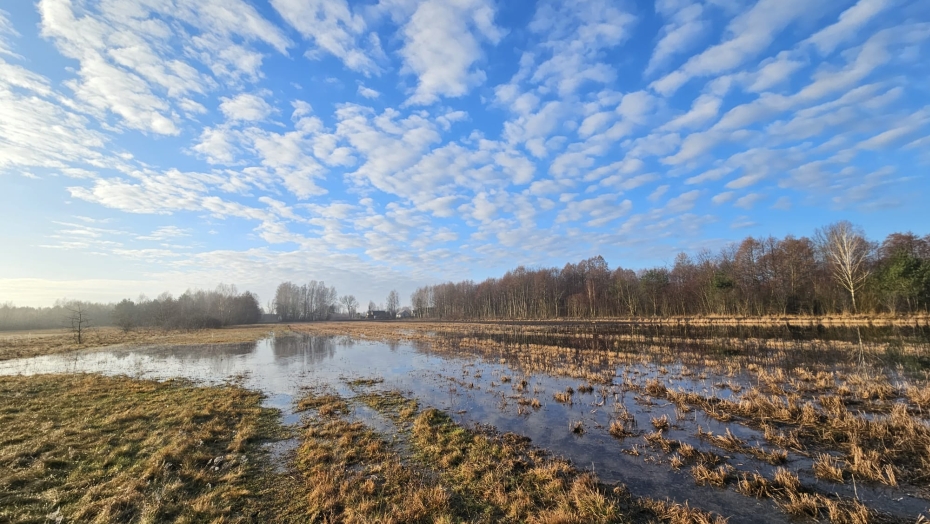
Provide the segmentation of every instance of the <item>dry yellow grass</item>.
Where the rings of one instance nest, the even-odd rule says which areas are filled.
[[[451,514],[449,493],[416,470],[405,466],[399,457],[381,437],[362,423],[349,421],[337,415],[338,411],[321,409],[303,434],[303,441],[297,452],[296,469],[302,477],[299,488],[290,496],[305,499],[307,522],[331,522],[360,523],[375,522],[392,523],[450,521]],[[320,406],[330,405],[324,401]]]
[[[421,410],[415,402],[395,392],[383,393],[361,393],[348,402],[349,410],[356,401],[372,407],[403,428],[389,440],[361,422],[351,422],[341,410],[327,407],[345,405],[343,400],[330,394],[312,394],[300,404],[310,411],[296,463],[302,477],[302,488],[292,496],[308,500],[310,521],[331,522],[524,522],[559,523],[618,522],[723,523],[724,519],[690,507],[630,496],[626,489],[605,487],[592,473],[578,471],[568,462],[529,445],[527,439],[511,434],[478,433],[459,426],[446,414],[434,409]]]
[[[819,478],[843,483],[843,470],[840,466],[839,459],[831,455],[824,453],[817,453],[812,466],[815,475]]]
[[[124,345],[130,346],[145,345],[185,345],[243,343],[253,342],[272,333],[283,334],[287,332],[287,326],[279,324],[269,325],[234,326],[225,328],[190,331],[169,331],[154,329],[138,329],[127,331],[112,327],[92,328],[85,333],[85,340],[83,344],[77,344],[72,334],[66,329],[54,330],[0,332],[0,360],[4,360],[103,348]]]
[[[277,485],[264,468],[257,442],[280,431],[275,411],[259,407],[260,395],[236,387],[202,388],[178,382],[161,383],[90,375],[57,375],[26,377],[0,377],[0,522],[43,523],[61,517],[64,522],[252,522],[262,513],[261,492]]]

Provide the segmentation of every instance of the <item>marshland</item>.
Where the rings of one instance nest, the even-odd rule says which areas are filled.
[[[930,0],[0,0],[0,504],[0,523],[166,523],[852,523],[930,524],[930,76]]]
[[[16,522],[106,521],[533,522],[916,522],[930,517],[930,327],[924,319],[869,322],[788,318],[777,321],[715,321],[335,322],[281,324],[144,336],[80,350],[54,351],[53,335],[4,334],[3,348],[42,347],[31,357],[0,360],[0,519]]]

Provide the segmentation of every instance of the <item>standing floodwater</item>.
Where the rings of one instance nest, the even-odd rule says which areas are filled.
[[[360,378],[378,379],[378,389],[397,390],[427,406],[445,409],[462,425],[485,425],[530,437],[535,445],[572,460],[581,469],[592,469],[605,483],[624,482],[633,494],[684,503],[731,517],[731,522],[782,522],[790,520],[770,499],[748,497],[731,488],[697,485],[688,468],[677,467],[669,457],[669,443],[715,454],[738,471],[772,474],[773,464],[752,451],[766,442],[763,430],[729,422],[698,409],[682,409],[669,395],[650,393],[650,384],[707,398],[727,400],[744,388],[753,387],[754,377],[743,372],[697,371],[680,363],[643,360],[625,363],[595,362],[579,373],[580,367],[544,370],[503,353],[499,359],[467,351],[437,352],[428,344],[359,341],[343,336],[291,336],[265,339],[253,344],[161,347],[147,347],[56,355],[0,362],[0,374],[80,373],[87,372],[155,379],[181,378],[207,384],[235,381],[267,395],[266,404],[281,409],[286,423],[296,422],[293,403],[305,387],[322,386],[348,398],[356,393],[350,384]],[[827,488],[844,496],[857,497],[870,506],[890,514],[915,518],[927,505],[927,501],[877,485],[853,487],[839,484]],[[780,466],[805,471],[811,468],[810,454],[788,451]],[[729,435],[742,445],[722,450],[709,435]],[[801,475],[801,479],[814,487],[821,483],[813,475]],[[599,382],[576,377],[586,374],[613,379]],[[613,422],[624,419],[624,433],[619,435]]]

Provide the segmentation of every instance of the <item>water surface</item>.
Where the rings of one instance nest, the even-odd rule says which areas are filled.
[[[751,457],[722,451],[695,437],[698,426],[717,435],[728,430],[749,443],[765,443],[759,431],[737,424],[724,424],[697,411],[682,413],[667,401],[650,398],[631,386],[657,377],[669,386],[726,398],[731,392],[719,384],[749,385],[745,376],[686,375],[648,363],[616,367],[612,385],[593,384],[593,391],[581,393],[578,388],[589,385],[578,379],[547,374],[526,374],[513,359],[490,360],[464,351],[456,357],[432,352],[428,345],[358,341],[347,337],[291,336],[265,339],[252,344],[188,346],[153,346],[73,353],[0,362],[0,374],[75,373],[85,372],[153,379],[182,378],[209,385],[232,381],[266,394],[265,405],[280,409],[285,424],[297,423],[293,402],[308,387],[325,387],[349,398],[358,392],[348,382],[361,378],[384,379],[374,389],[400,391],[426,406],[445,409],[463,426],[486,425],[527,436],[535,445],[572,460],[578,468],[592,470],[606,483],[625,483],[633,494],[684,503],[730,517],[730,522],[786,522],[790,519],[771,501],[745,497],[731,488],[697,487],[686,467],[677,472],[668,465],[667,455],[646,445],[641,435],[654,430],[650,420],[666,415],[672,424],[665,437],[690,443],[700,450],[714,451],[727,457],[739,470],[771,473],[772,467]],[[868,505],[897,515],[914,517],[926,508],[927,502],[897,493],[880,487],[860,487],[854,495],[851,487],[831,484],[826,488],[846,496],[858,495]],[[631,413],[634,436],[618,441],[606,430],[619,408]],[[391,432],[390,424],[370,410],[356,409],[356,414],[384,433]],[[788,467],[799,471],[810,470],[809,458],[791,454]],[[573,387],[572,403],[554,402],[553,394]],[[274,447],[276,454],[286,453],[292,446],[285,442]],[[525,404],[534,397],[542,403],[537,410]],[[818,481],[808,474],[801,481],[814,485]],[[580,422],[583,432],[572,431]]]

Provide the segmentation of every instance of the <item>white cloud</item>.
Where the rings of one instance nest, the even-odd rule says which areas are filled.
[[[793,22],[810,11],[810,3],[804,0],[759,0],[752,8],[736,17],[728,26],[726,30],[728,38],[721,43],[711,47],[699,54],[690,58],[682,67],[652,83],[650,87],[662,95],[669,96],[693,78],[717,74],[732,70],[767,48],[778,34]]]
[[[367,74],[378,73],[379,69],[374,58],[383,55],[376,33],[371,33],[365,38],[367,25],[363,17],[353,12],[345,0],[271,0],[271,4],[289,24],[300,32],[302,36],[313,41],[318,48],[340,59],[349,69]],[[308,56],[315,57],[316,53],[311,51]],[[362,49],[366,44],[368,49]]]
[[[840,44],[856,35],[858,31],[873,18],[880,13],[896,4],[898,0],[859,0],[856,4],[843,12],[836,23],[822,29],[805,41],[815,46],[822,55],[832,53]]]
[[[776,202],[771,206],[772,209],[785,210],[790,210],[792,207],[792,202],[790,198],[791,197],[783,196],[778,198]]]
[[[15,58],[19,56],[13,51],[14,46],[10,40],[10,37],[18,37],[19,33],[13,28],[12,24],[9,20],[9,16],[7,12],[1,9],[0,10],[0,55],[7,55]]]
[[[485,73],[473,66],[483,57],[479,37],[495,45],[502,37],[504,32],[493,23],[494,13],[493,4],[486,0],[460,0],[454,3],[441,0],[423,0],[402,30],[405,42],[400,52],[405,64],[405,70],[417,75],[418,83],[415,92],[407,101],[412,105],[428,105],[437,102],[440,96],[451,97],[462,97],[474,86],[484,81]]]
[[[328,193],[325,189],[316,184],[316,180],[324,176],[327,169],[308,152],[308,135],[300,130],[282,133],[277,133],[254,128],[245,131],[246,139],[261,160],[262,165],[271,169],[291,193],[302,199]]]
[[[231,98],[221,97],[221,103],[219,107],[228,120],[249,121],[262,121],[275,111],[262,97],[255,94],[243,93]]]
[[[705,7],[699,3],[694,3],[687,5],[679,5],[684,2],[657,0],[656,5],[656,11],[667,17],[668,21],[661,31],[662,37],[656,45],[643,76],[650,76],[669,62],[671,58],[687,50],[704,33],[706,24],[702,17]]]
[[[748,187],[759,182],[767,176],[768,172],[764,169],[759,171],[755,171],[733,180],[727,183],[725,187],[732,189],[739,189]]]
[[[667,184],[656,187],[657,188],[649,195],[648,200],[654,202],[658,201],[668,190],[671,186]]]
[[[563,121],[569,108],[566,104],[559,101],[551,101],[544,104],[534,113],[519,116],[515,119],[504,123],[503,137],[511,144],[524,144],[529,152],[538,158],[546,157],[550,150],[545,140],[552,135]]]
[[[104,134],[90,129],[88,119],[58,103],[57,98],[50,88],[48,80],[19,66],[7,64],[0,58],[0,120],[0,172],[12,167],[38,167],[62,169],[78,165],[94,168],[110,167],[119,161],[107,157],[103,152],[107,139]]]
[[[747,89],[751,92],[764,92],[781,83],[787,82],[792,74],[805,65],[804,61],[792,59],[791,53],[787,52],[782,52],[777,55],[777,57],[763,61],[755,74],[751,75],[752,82]]]
[[[575,222],[587,218],[586,226],[594,227],[602,227],[618,219],[632,211],[633,203],[628,199],[617,202],[617,195],[605,194],[587,199],[570,201],[556,219],[557,223]]]
[[[668,200],[664,208],[664,211],[674,213],[682,213],[691,210],[696,204],[697,200],[701,194],[701,190],[692,190],[681,194]]]
[[[301,199],[327,194],[327,190],[318,185],[317,181],[325,176],[329,166],[352,166],[355,162],[354,152],[349,148],[340,145],[340,137],[326,132],[320,119],[313,115],[310,105],[301,101],[294,101],[293,130],[278,132],[251,125],[238,129],[227,125],[205,128],[192,149],[212,164],[235,165],[247,165],[243,169],[228,181],[224,189],[242,192],[247,186],[266,187],[263,181],[273,179],[278,181],[289,191]],[[272,109],[260,99],[247,95],[244,101],[239,97],[224,102],[223,112],[229,117],[244,120],[254,120],[265,117]],[[248,165],[256,161],[260,166]]]
[[[578,130],[579,137],[587,138],[593,134],[604,130],[609,123],[613,122],[616,118],[615,113],[610,111],[603,111],[588,116],[584,120]]]
[[[930,30],[903,10],[873,9],[882,2],[850,0],[842,7],[763,0],[657,0],[658,17],[644,34],[626,5],[599,0],[537,1],[531,23],[506,35],[491,0],[271,1],[276,12],[233,0],[114,1],[41,0],[41,32],[61,56],[47,60],[21,45],[35,36],[18,15],[0,14],[0,174],[46,192],[49,203],[63,187],[66,205],[99,206],[120,225],[110,232],[60,223],[41,245],[114,262],[129,276],[137,267],[177,281],[305,278],[308,271],[331,284],[341,274],[349,286],[402,278],[417,285],[522,264],[561,263],[600,252],[613,261],[622,248],[652,261],[670,258],[669,244],[695,250],[708,241],[704,227],[748,227],[768,209],[820,207],[875,211],[917,195],[915,170],[925,162],[930,113],[921,101],[919,64]],[[821,13],[836,13],[857,1],[834,28],[816,33]],[[717,15],[735,17],[708,49],[695,49],[721,27]],[[198,253],[195,241],[205,231],[218,250]],[[132,213],[171,215],[162,229]],[[229,246],[227,236],[261,247],[245,250]],[[645,84],[684,62],[680,69],[648,88]],[[298,89],[315,107],[294,97]]]
[[[930,106],[924,108],[898,120],[896,126],[875,135],[861,142],[856,146],[858,149],[871,150],[877,150],[884,149],[897,142],[900,143],[906,137],[915,133],[930,124]]]
[[[649,93],[643,90],[625,94],[617,108],[616,112],[626,120],[638,124],[646,124],[653,114],[656,106],[656,99]]]
[[[200,210],[210,182],[218,182],[218,177],[200,173],[184,173],[174,170],[159,174],[149,174],[137,173],[138,183],[133,183],[119,178],[95,180],[90,189],[83,187],[69,187],[68,190],[73,197],[131,213],[160,214],[168,214],[180,210]]]
[[[582,0],[569,4],[552,1],[541,2],[529,27],[531,31],[546,38],[541,47],[552,56],[541,62],[531,77],[531,81],[555,88],[562,97],[573,93],[586,82],[606,83],[612,81],[616,74],[613,66],[601,60],[599,54],[602,50],[618,46],[630,36],[636,17],[613,4],[607,5],[599,0]]]
[[[734,201],[734,206],[749,210],[753,208],[756,203],[764,198],[764,196],[760,194],[756,193],[750,193],[739,198]]]
[[[211,164],[236,164],[238,149],[235,143],[237,138],[231,130],[225,127],[208,127],[203,129],[202,133],[197,141],[192,147],[193,151],[200,154]]]
[[[714,196],[711,200],[713,204],[718,205],[725,203],[729,201],[733,198],[735,193],[731,191],[725,191]]]
[[[729,138],[736,139],[745,135],[745,130],[759,121],[802,106],[814,103],[831,94],[855,89],[856,85],[891,58],[889,47],[896,45],[900,46],[924,41],[930,38],[930,26],[922,24],[912,24],[889,30],[883,30],[870,37],[864,44],[846,55],[847,64],[841,69],[824,66],[814,76],[814,80],[793,95],[763,93],[755,100],[732,108],[710,129],[688,135],[677,153],[662,159],[665,164],[678,165],[695,160],[710,153],[716,146]]]
[[[280,53],[285,54],[291,43],[280,28],[262,17],[253,6],[242,0],[176,0],[172,3],[154,3],[160,14],[182,20],[201,30],[202,34],[210,34],[225,39],[235,37],[248,42],[262,42],[272,47]]]
[[[656,133],[635,139],[628,143],[624,143],[624,147],[629,147],[628,152],[628,157],[637,158],[660,157],[668,154],[673,151],[681,143],[680,136],[676,133]]]
[[[197,102],[188,95],[201,95],[217,87],[215,80],[181,58],[189,57],[199,61],[216,75],[257,78],[262,54],[243,46],[242,42],[263,42],[284,53],[289,43],[278,28],[260,16],[254,8],[241,0],[180,0],[170,3],[154,3],[136,0],[117,3],[104,2],[92,7],[76,6],[69,0],[41,0],[38,5],[41,18],[41,35],[52,40],[62,54],[79,62],[76,77],[65,82],[80,102],[99,117],[109,114],[115,116],[120,124],[128,128],[173,136],[180,132],[177,109],[197,113]],[[178,40],[183,40],[185,54],[180,53]]]
[[[370,99],[375,99],[379,97],[381,93],[376,90],[372,89],[360,84],[357,91],[359,95],[365,98]]]
[[[758,226],[759,224],[746,215],[743,215],[736,218],[730,225],[731,229],[743,229]]]
[[[712,95],[703,94],[693,101],[690,111],[673,119],[663,126],[663,129],[674,131],[684,129],[691,129],[699,127],[717,116],[719,112],[722,102],[720,98]]]
[[[188,228],[182,228],[175,226],[163,226],[156,229],[147,235],[135,237],[138,240],[145,240],[160,241],[190,236],[192,231]]]

